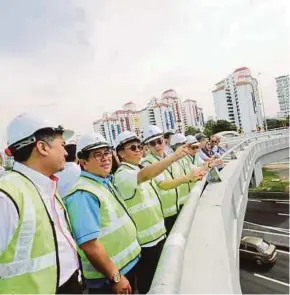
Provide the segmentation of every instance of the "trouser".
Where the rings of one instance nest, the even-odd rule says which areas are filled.
[[[178,215],[179,215],[184,205],[183,203],[181,206],[180,204]]]
[[[177,214],[169,217],[167,217],[163,220],[165,220],[165,225],[167,232],[167,234],[168,236],[176,220],[178,215]]]
[[[78,270],[69,278],[70,279],[63,284],[63,285],[58,288],[57,293],[58,294],[80,294],[83,292],[81,283],[79,281],[79,272]]]
[[[141,258],[138,264],[137,269],[137,281],[138,293],[141,294],[145,294],[149,291],[157,266],[165,241],[165,239],[161,241],[156,245],[151,247],[142,247],[141,256]]]
[[[89,288],[88,291],[89,294],[112,294],[112,284],[107,284],[100,288]],[[126,277],[130,284],[132,289],[132,293],[136,293],[133,291],[135,291],[136,273],[136,266],[134,266],[129,272],[124,275]],[[140,262],[139,260],[138,264]]]

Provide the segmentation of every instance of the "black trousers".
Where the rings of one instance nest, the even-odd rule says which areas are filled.
[[[141,253],[141,258],[137,266],[137,281],[138,293],[141,294],[145,294],[149,291],[157,266],[160,257],[165,241],[165,239],[161,241],[156,245],[152,247],[143,247]]]
[[[63,284],[63,285],[58,288],[57,293],[58,294],[82,294],[83,291],[81,283],[80,283],[78,278],[79,274],[79,271],[76,271],[70,278],[70,279]]]
[[[88,291],[89,294],[112,294],[112,284],[107,284],[100,288],[89,288]],[[130,284],[132,289],[132,293],[135,293],[136,277],[136,270],[137,266],[134,266],[128,273],[124,275],[126,277]]]
[[[176,220],[178,215],[177,214],[169,217],[167,217],[163,220],[165,220],[165,225],[167,232],[167,234],[168,236]]]

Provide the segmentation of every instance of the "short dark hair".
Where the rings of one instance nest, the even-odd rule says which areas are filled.
[[[169,131],[167,132],[165,132],[163,136],[164,136],[164,139],[169,139],[171,135],[175,134],[174,133]]]
[[[36,141],[15,151],[11,151],[14,158],[14,160],[21,163],[27,161],[30,157],[35,146],[38,141],[43,141],[50,142],[55,139],[57,135],[62,135],[62,132],[58,131],[54,131],[53,129],[49,128],[45,128],[37,131],[34,134]]]
[[[74,162],[76,159],[76,144],[67,144],[65,147],[65,149],[68,154],[66,157],[66,162]]]
[[[88,150],[90,151],[78,152],[77,155],[78,159],[82,159],[88,161],[90,156],[90,152],[92,151]]]

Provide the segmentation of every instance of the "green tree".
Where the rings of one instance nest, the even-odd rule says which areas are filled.
[[[272,129],[279,128],[283,126],[283,120],[275,119],[266,119],[267,123],[268,129]]]
[[[198,131],[195,127],[191,126],[187,126],[185,130],[185,136],[190,135],[196,135],[194,134],[198,133]]]
[[[237,131],[237,129],[236,125],[228,121],[224,120],[217,120],[216,124],[213,126],[212,133],[215,134],[222,131]]]
[[[209,137],[210,136],[213,134],[213,129],[216,124],[217,123],[213,120],[208,120],[205,125],[204,128],[204,129],[203,133],[207,136]]]

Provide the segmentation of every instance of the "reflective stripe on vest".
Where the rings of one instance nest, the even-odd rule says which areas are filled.
[[[157,240],[166,235],[166,231],[163,214],[160,201],[156,191],[152,185],[151,180],[146,181],[136,186],[128,187],[127,181],[123,178],[118,181],[118,177],[124,170],[135,170],[137,173],[141,170],[136,166],[123,162],[122,162],[115,174],[114,179],[114,183],[116,183],[116,189],[120,191],[125,199],[125,200],[120,196],[125,202],[127,209],[137,228],[137,235],[139,243],[143,246]],[[135,191],[132,197],[132,191]]]
[[[106,188],[96,181],[88,177],[81,176],[76,184],[66,197],[72,196],[77,191],[87,191],[100,201],[100,235],[97,240],[103,245],[107,254],[119,270],[132,261],[140,254],[141,248],[137,240],[137,234],[135,226],[125,210],[123,206],[125,206],[115,195],[115,190],[109,183],[110,190]],[[95,269],[88,259],[83,251],[79,248],[83,270],[84,277],[87,279],[97,279],[106,277],[102,273]],[[70,214],[73,219],[73,214],[77,214],[77,212],[71,211]]]
[[[130,208],[128,208],[128,212],[131,214],[134,214],[151,207],[158,206],[160,206],[160,204],[157,198],[154,200],[146,200],[146,202],[138,204],[135,205]]]
[[[170,207],[169,207],[165,209],[163,209],[164,215],[165,216],[170,217],[168,216],[172,216],[176,214],[176,207],[175,205]]]
[[[179,198],[179,204],[183,205],[187,200],[190,194],[186,194],[188,195],[183,195],[183,196]]]
[[[11,263],[4,264],[4,268],[2,263],[1,265],[0,276],[1,279],[22,275],[28,273],[34,273],[49,267],[55,265],[56,257],[56,253],[54,252],[36,258],[32,258],[28,260],[24,261],[15,261]]]
[[[1,278],[6,278],[10,277],[39,271],[51,266],[55,265],[56,259],[56,252],[51,253],[35,258],[31,258],[31,251],[35,233],[36,231],[36,219],[34,206],[32,201],[29,196],[23,195],[24,208],[23,221],[20,230],[15,250],[14,260],[11,263],[1,264],[0,275]],[[18,186],[24,192],[26,192],[26,188],[24,188],[23,182],[14,174],[11,173],[7,175],[7,179]]]
[[[57,291],[59,280],[59,263],[57,255],[57,240],[54,228],[47,210],[39,192],[34,184],[24,175],[17,171],[13,171],[0,179],[0,188],[13,202],[18,210],[19,216],[16,228],[9,243],[0,255],[0,294],[18,294],[22,293],[31,294],[53,294]]]
[[[165,218],[168,217],[172,216],[177,214],[179,209],[178,196],[178,188],[167,190],[166,191],[159,188],[157,183],[157,187],[158,195],[159,195],[162,206],[163,213]],[[175,178],[178,176],[176,163],[172,163],[171,166],[164,170],[162,174],[163,174],[166,180],[170,180]],[[146,162],[151,164],[159,161],[159,159],[153,155],[149,154],[142,160],[141,164]]]
[[[163,220],[161,221],[160,222],[145,230],[141,231],[138,232],[138,236],[139,238],[143,238],[147,236],[153,235],[155,234],[164,228],[164,222]]]
[[[101,232],[100,232],[102,236],[105,236],[117,230],[123,226],[129,221],[129,217],[126,215],[125,215],[120,218],[115,218],[117,219],[113,220],[109,226],[102,228],[101,227]]]
[[[113,263],[116,265],[121,262],[124,258],[132,252],[134,252],[140,248],[140,246],[136,239],[126,248],[121,252],[109,258],[113,261]],[[96,270],[90,263],[89,261],[85,261],[84,263],[83,261],[83,266],[86,270],[87,271],[93,271],[95,272]]]

